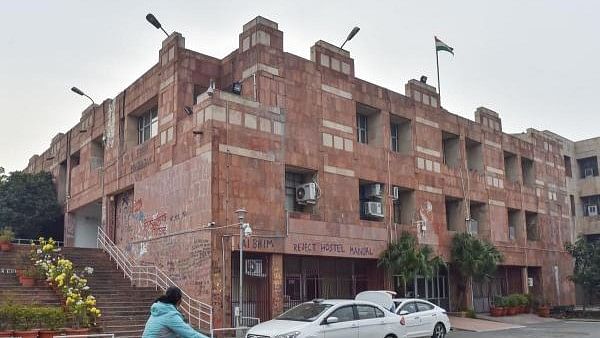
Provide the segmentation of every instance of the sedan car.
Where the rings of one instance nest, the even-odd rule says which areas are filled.
[[[272,320],[257,325],[251,328],[246,335],[246,338],[361,338],[406,338],[405,328],[400,322],[401,317],[379,305],[368,301],[348,300],[324,300],[320,299],[298,305]]]
[[[448,317],[444,309],[432,303],[425,300],[410,298],[394,298],[391,310],[400,316],[402,325],[406,325],[406,335],[408,338],[421,337],[444,338],[451,329],[451,325]],[[356,297],[357,300],[370,301],[381,304],[380,300],[385,299],[395,293],[388,291],[366,291],[359,293]]]

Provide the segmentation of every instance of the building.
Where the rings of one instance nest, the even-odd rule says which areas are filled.
[[[298,303],[318,297],[350,297],[364,289],[398,288],[397,281],[377,268],[377,258],[388,243],[403,231],[410,231],[448,260],[451,238],[457,232],[468,231],[495,244],[506,257],[492,285],[477,285],[463,297],[478,311],[488,310],[491,294],[530,291],[556,304],[574,303],[573,284],[567,279],[573,264],[560,243],[571,238],[562,149],[557,139],[533,130],[518,136],[503,133],[499,114],[480,106],[473,121],[443,110],[435,88],[423,81],[411,80],[406,84],[404,95],[355,77],[354,62],[349,52],[320,40],[312,47],[310,60],[283,51],[283,33],[275,22],[258,16],[243,26],[238,48],[222,60],[185,49],[185,39],[175,32],[162,43],[157,64],[116,96],[84,110],[79,124],[54,138],[48,150],[31,158],[27,171],[49,170],[54,174],[65,209],[65,243],[74,246],[95,246],[96,231],[99,226],[127,253],[142,263],[159,265],[181,287],[214,307],[215,327],[230,326],[237,303],[239,232],[237,209],[245,207],[254,235],[244,239],[244,315],[267,319]],[[430,279],[418,278],[403,291],[456,310],[460,295],[452,267]]]

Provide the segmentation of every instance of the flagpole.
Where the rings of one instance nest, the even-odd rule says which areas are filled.
[[[438,58],[439,53],[436,46],[436,63],[437,75],[438,89],[438,93],[440,104],[441,107],[441,92],[440,83],[439,66],[439,56]]]

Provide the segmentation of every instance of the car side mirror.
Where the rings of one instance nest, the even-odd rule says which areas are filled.
[[[339,318],[337,317],[329,317],[326,319],[326,323],[329,324],[337,323],[339,320]]]
[[[409,314],[409,312],[405,310],[403,310],[399,312],[399,315],[405,315]]]

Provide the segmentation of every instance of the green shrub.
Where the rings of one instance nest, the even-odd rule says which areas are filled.
[[[516,294],[512,294],[507,297],[507,306],[510,307],[514,307],[519,306],[519,300]]]
[[[42,328],[54,330],[65,325],[66,317],[61,307],[45,307],[26,305],[18,305],[6,304],[1,306],[0,307],[0,331],[9,329],[26,330],[37,328]]]
[[[5,227],[1,229],[0,230],[0,242],[9,242],[13,240],[15,236],[15,234],[11,227]]]
[[[494,297],[493,303],[495,307],[505,307],[506,304],[505,297],[499,296],[499,295]]]
[[[476,319],[477,317],[475,311],[472,309],[467,309],[466,313],[466,317],[469,318]]]

